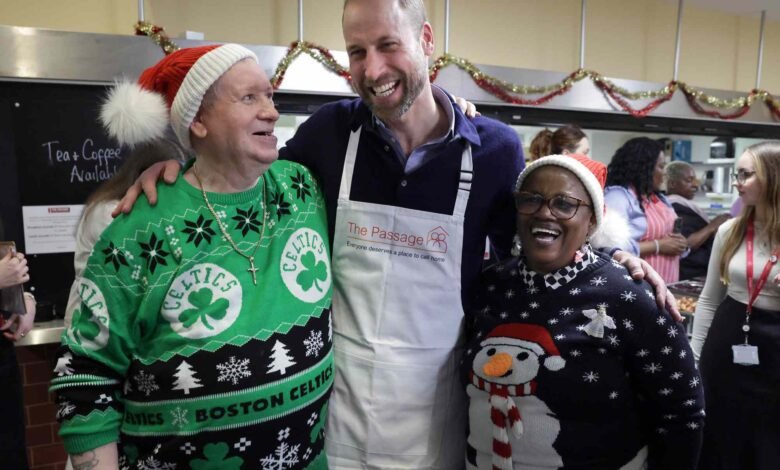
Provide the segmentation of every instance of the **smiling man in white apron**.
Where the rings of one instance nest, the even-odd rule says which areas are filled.
[[[426,59],[434,52],[433,35],[421,1],[349,0],[344,6],[343,26],[353,84],[361,99],[327,104],[302,125],[281,155],[308,165],[319,177],[325,191],[332,231],[334,284],[334,342],[337,366],[326,437],[330,468],[462,469],[465,459],[465,396],[457,376],[464,311],[480,273],[486,235],[507,252],[513,233],[512,183],[523,166],[521,145],[515,132],[501,123],[485,118],[467,119],[444,91],[429,84]]]
[[[434,53],[433,32],[426,20],[423,0],[347,0],[344,5],[343,26],[353,85],[361,99],[342,100],[324,105],[303,124],[280,152],[280,158],[306,164],[321,183],[327,206],[334,276],[333,339],[336,352],[336,372],[325,441],[331,469],[457,469],[465,467],[465,393],[457,378],[464,310],[469,308],[481,272],[486,236],[499,257],[508,253],[516,227],[512,188],[523,166],[522,148],[516,132],[502,123],[482,117],[468,120],[447,93],[429,82],[426,60]],[[144,179],[147,184],[163,172],[159,166]],[[134,199],[131,193],[120,208],[127,211]],[[636,261],[628,261],[633,272],[639,267]]]

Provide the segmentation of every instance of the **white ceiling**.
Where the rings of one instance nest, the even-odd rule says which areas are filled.
[[[761,10],[766,10],[767,14],[767,20],[780,20],[780,0],[684,0],[685,5],[694,5],[698,7],[727,12],[746,16],[751,15],[760,16]],[[676,4],[678,0],[669,0]]]

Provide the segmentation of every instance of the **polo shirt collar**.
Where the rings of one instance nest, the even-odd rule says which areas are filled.
[[[466,117],[448,93],[436,85],[432,85],[432,92],[436,100],[444,109],[447,114],[450,125],[444,140],[454,139],[460,137],[465,139],[473,145],[481,145],[481,141],[476,128],[471,119]],[[353,131],[362,126],[377,130],[378,125],[384,126],[373,114],[365,103],[359,98],[357,108],[350,122],[350,129]]]

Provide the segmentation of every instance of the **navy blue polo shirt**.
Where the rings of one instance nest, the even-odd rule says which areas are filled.
[[[362,126],[350,196],[351,200],[452,215],[457,193],[462,153],[467,143],[471,144],[473,163],[473,182],[465,217],[462,269],[462,299],[466,308],[470,305],[481,270],[486,236],[490,237],[491,243],[499,256],[507,254],[515,231],[515,214],[512,193],[514,184],[524,165],[521,143],[516,132],[504,124],[486,117],[466,118],[456,105],[453,110],[454,124],[446,139],[427,148],[424,160],[421,165],[408,172],[403,168],[406,157],[388,135],[388,129],[383,129],[360,99],[349,99],[324,105],[300,126],[293,137],[280,152],[280,158],[292,160],[307,166],[320,181],[326,200],[330,238],[332,243],[339,187],[350,133]]]

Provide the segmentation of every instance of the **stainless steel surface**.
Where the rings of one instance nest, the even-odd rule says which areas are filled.
[[[587,0],[581,0],[581,13],[580,36],[580,47],[579,68],[581,69],[585,68],[585,59],[586,37],[586,22],[587,4]]]
[[[142,70],[163,57],[162,51],[147,38],[143,37],[64,32],[42,29],[0,26],[0,49],[3,53],[0,57],[0,77],[21,80],[44,80],[111,83],[115,77],[125,76],[135,79]]]
[[[145,21],[144,8],[144,0],[139,0],[137,1],[138,7],[138,21],[142,22]]]
[[[0,26],[0,80],[68,83],[109,84],[121,77],[136,79],[144,69],[159,61],[164,55],[161,49],[148,38],[139,36],[65,32],[45,29],[7,26]],[[344,79],[327,71],[317,62],[305,54],[291,65],[282,87],[282,91],[293,90],[304,93],[351,94],[351,89]],[[245,45],[256,53],[266,73],[270,76],[287,51],[287,47],[273,46]],[[186,47],[215,43],[210,41],[175,39],[177,46]],[[340,63],[346,63],[346,53],[337,51],[333,54]]]
[[[761,12],[758,55],[755,88],[759,90],[760,86],[762,69],[764,42],[765,36],[764,31],[766,16],[766,9]]]
[[[304,41],[304,19],[303,4],[303,0],[298,0],[298,41]]]
[[[163,57],[162,50],[146,37],[67,32],[42,29],[0,26],[0,80],[107,84],[119,77],[134,79],[145,69]],[[303,53],[289,67],[279,92],[287,93],[345,96],[354,96],[349,84],[341,77],[328,71],[320,63]],[[590,111],[623,114],[593,83],[586,79],[575,84],[570,92],[555,98],[541,107],[553,109]],[[436,83],[454,94],[479,104],[512,107],[479,87],[468,75],[454,66],[448,66],[439,73]],[[476,64],[484,73],[517,84],[549,84],[563,80],[567,74],[563,73]],[[683,94],[679,92],[671,100],[658,107],[652,116],[681,118],[701,121],[704,128],[708,121],[718,120],[696,114],[689,106]],[[245,45],[258,55],[261,64],[269,77],[287,52],[287,47],[275,46]],[[734,122],[780,125],[774,121],[768,108],[761,103],[756,103],[747,114]],[[662,88],[662,84],[635,80],[611,79],[616,84],[631,91],[638,91]],[[731,91],[702,89],[724,99],[746,95]],[[207,44],[214,42],[176,39],[176,43],[183,47]],[[344,66],[348,64],[346,52],[333,50],[333,57]],[[648,102],[640,100],[632,104],[640,107]]]
[[[445,54],[449,53],[449,48],[450,26],[450,0],[445,0],[444,7],[444,47],[443,49]]]
[[[673,80],[678,80],[680,53],[681,39],[682,21],[684,5],[684,0],[678,0],[678,6],[677,27],[675,45],[674,65],[673,72]]]
[[[34,323],[33,329],[24,337],[19,340],[15,343],[16,347],[41,345],[46,344],[59,343],[64,329],[64,321],[60,319],[51,321]]]

